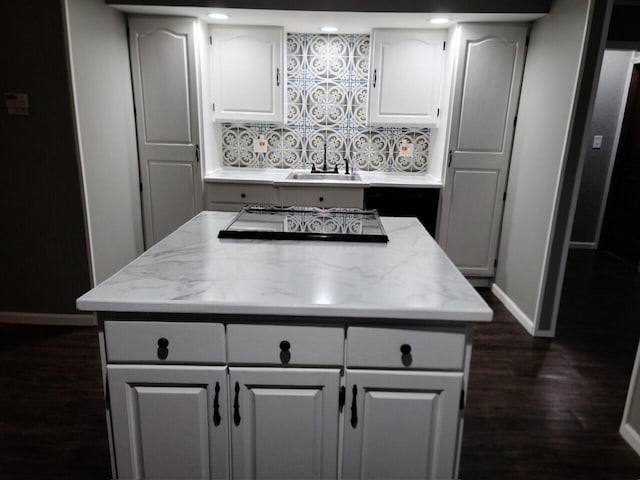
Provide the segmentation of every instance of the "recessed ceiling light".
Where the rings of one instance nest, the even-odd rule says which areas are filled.
[[[435,24],[445,24],[449,22],[450,20],[449,18],[441,17],[437,17],[439,18],[434,18],[430,19],[430,23]]]
[[[321,27],[321,31],[325,32],[326,33],[334,33],[338,31],[338,28],[334,26],[323,26],[325,27]]]
[[[215,12],[213,13],[209,13],[208,15],[211,19],[218,20],[225,20],[229,19],[229,16],[223,13],[219,13]]]

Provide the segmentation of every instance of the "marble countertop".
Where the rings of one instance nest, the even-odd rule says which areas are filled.
[[[204,177],[205,182],[237,182],[263,184],[271,184],[279,186],[291,185],[338,186],[347,186],[364,188],[372,186],[389,187],[424,188],[442,188],[442,182],[432,175],[424,173],[384,172],[358,170],[357,174],[361,177],[361,181],[345,181],[323,180],[318,181],[302,180],[289,180],[285,178],[292,172],[308,173],[308,170],[273,169],[225,167],[208,172]]]
[[[233,219],[235,212],[202,212],[114,275],[78,299],[77,309],[89,311],[196,313],[400,319],[474,322],[492,320],[492,311],[415,218],[384,217],[382,221],[390,240],[386,244],[309,241],[281,241],[217,239],[217,233]]]

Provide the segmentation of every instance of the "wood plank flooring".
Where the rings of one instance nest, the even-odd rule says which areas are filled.
[[[640,478],[640,459],[617,434],[640,330],[640,277],[633,269],[606,255],[580,251],[571,251],[557,336],[554,340],[531,338],[487,289],[481,292],[495,312],[495,321],[476,329],[462,451],[461,478],[465,480],[531,479],[552,480],[592,479],[633,480]],[[0,479],[108,479],[110,470],[100,378],[97,332],[95,328],[80,328],[0,325]]]

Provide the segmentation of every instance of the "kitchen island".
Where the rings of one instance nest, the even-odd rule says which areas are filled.
[[[269,478],[276,479],[333,478],[456,479],[470,359],[473,322],[491,321],[492,312],[415,218],[382,218],[389,240],[387,244],[219,239],[216,235],[235,217],[233,213],[203,212],[77,301],[78,309],[98,312],[109,429],[116,478]]]

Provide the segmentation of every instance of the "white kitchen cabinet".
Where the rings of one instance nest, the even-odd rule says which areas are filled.
[[[205,208],[209,210],[232,211],[238,211],[247,205],[278,205],[278,189],[272,185],[245,183],[227,183],[225,182],[213,183],[208,182],[205,186]]]
[[[338,430],[340,369],[249,368],[229,367],[232,404],[232,424],[231,428],[233,479],[276,479],[280,480],[317,479],[333,479],[337,478],[338,453]]]
[[[342,478],[346,480],[357,479],[401,479],[405,480],[454,478],[456,466],[456,449],[460,409],[460,398],[463,382],[463,372],[368,371],[348,370],[346,376],[347,401],[344,418]]]
[[[280,202],[282,206],[310,206],[330,208],[363,208],[364,200],[364,189],[352,187],[333,188],[327,187],[280,187]]]
[[[528,26],[524,24],[462,24],[461,29],[453,107],[451,135],[449,141],[449,159],[440,218],[439,241],[446,253],[466,276],[491,277],[494,273],[512,143],[525,58]]]
[[[284,50],[284,30],[278,27],[229,27],[228,26],[210,26],[212,61],[211,60],[215,120],[221,121],[251,121],[284,123],[284,93],[285,85]]]
[[[446,30],[390,29],[374,29],[372,36],[371,62],[369,84],[368,121],[369,125],[380,125],[399,124],[409,126],[437,126],[440,106],[440,91],[446,35]]]
[[[162,17],[130,17],[129,22],[130,35],[129,39],[136,119],[144,223],[145,245],[147,249],[191,218],[202,209],[202,177],[200,161],[200,116],[198,96],[196,37],[198,19]]]
[[[227,378],[225,367],[126,365],[108,365],[107,370],[110,400],[114,450],[119,479],[229,479]]]

